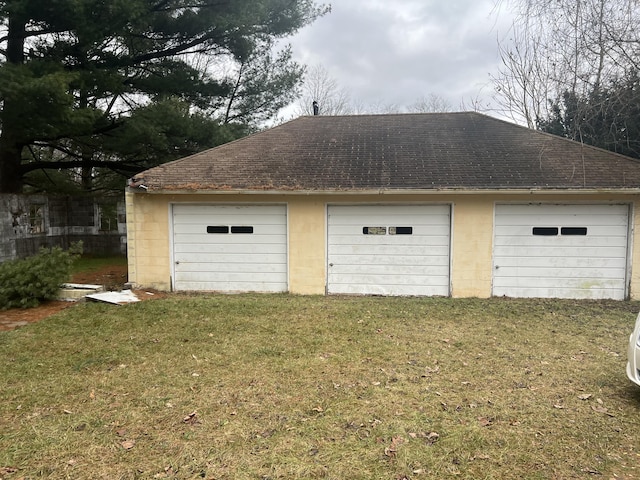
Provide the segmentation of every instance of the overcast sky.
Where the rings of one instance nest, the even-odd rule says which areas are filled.
[[[511,18],[504,8],[496,10],[496,0],[324,0],[332,5],[332,11],[287,40],[292,44],[295,59],[308,66],[321,65],[340,86],[348,91],[353,101],[365,105],[395,105],[400,108],[409,106],[420,98],[435,94],[447,100],[453,111],[461,110],[464,101],[468,111],[475,100],[487,103],[491,101],[492,90],[489,74],[496,73],[499,63],[497,48],[497,39],[504,36],[511,23]]]

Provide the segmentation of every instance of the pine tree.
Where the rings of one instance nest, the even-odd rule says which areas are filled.
[[[79,175],[85,188],[92,188],[96,172],[107,170],[127,175],[146,167],[226,141],[255,127],[257,122],[272,115],[292,98],[303,71],[301,66],[292,61],[290,51],[285,49],[275,56],[271,51],[276,41],[293,33],[326,11],[308,0],[0,0],[0,23],[4,34],[0,41],[0,193],[20,192],[31,171],[70,169]]]

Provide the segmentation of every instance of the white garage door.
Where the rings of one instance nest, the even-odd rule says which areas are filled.
[[[287,292],[287,240],[286,205],[211,205],[173,204],[173,281],[175,290],[190,290],[236,292],[243,291],[272,292]]]
[[[625,205],[496,205],[495,217],[493,294],[497,296],[563,298],[624,299],[626,295],[629,207]]]
[[[328,293],[359,294],[449,296],[450,242],[450,205],[427,206],[419,205],[392,206],[387,205],[328,206]]]

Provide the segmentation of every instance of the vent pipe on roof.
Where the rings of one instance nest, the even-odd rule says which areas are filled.
[[[315,116],[319,115],[319,107],[318,102],[314,100],[312,104],[313,108],[313,115]]]

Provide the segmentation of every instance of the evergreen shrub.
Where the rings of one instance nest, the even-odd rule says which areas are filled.
[[[27,308],[37,306],[42,301],[56,298],[61,285],[69,280],[74,262],[82,254],[82,241],[74,244],[66,251],[59,247],[47,248],[41,248],[38,254],[27,258],[8,261],[0,264],[0,310],[17,307]]]

